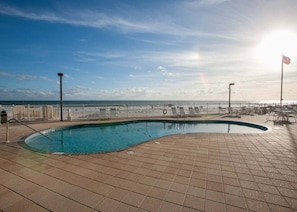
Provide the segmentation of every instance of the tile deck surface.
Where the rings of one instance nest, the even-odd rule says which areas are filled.
[[[212,134],[208,133],[176,135],[160,138],[131,148],[135,154],[127,154],[127,150],[104,154],[74,155],[62,155],[44,154],[28,150],[22,147],[19,142],[34,131],[15,123],[10,124],[10,143],[6,143],[6,124],[0,125],[0,210],[5,211],[149,211],[173,212],[178,211],[257,211],[261,212],[270,211],[297,211],[297,123],[293,122],[289,124],[277,125],[270,121],[266,123],[266,116],[243,116],[239,119],[231,117],[231,120],[253,122],[271,127],[269,132],[254,134]],[[79,123],[78,122],[51,122],[29,123],[34,129],[39,130]],[[218,116],[213,117],[207,119],[226,119]]]

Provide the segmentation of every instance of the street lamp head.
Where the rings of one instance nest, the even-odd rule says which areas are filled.
[[[63,73],[58,73],[58,76],[63,77]]]
[[[230,87],[232,85],[235,85],[235,83],[229,83]]]

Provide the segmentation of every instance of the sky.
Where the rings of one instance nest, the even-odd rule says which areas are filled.
[[[283,100],[297,100],[297,0],[122,0],[32,0],[28,1],[18,0],[0,0],[0,100],[59,100],[60,90],[58,73],[63,73],[63,100],[228,100],[229,83],[235,83],[231,88],[232,99],[240,101],[257,101],[280,100],[281,86],[281,71],[283,65]],[[290,58],[290,64],[282,64],[282,54]]]

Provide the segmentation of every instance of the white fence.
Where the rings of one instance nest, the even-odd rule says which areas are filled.
[[[224,103],[202,103],[204,104],[188,105],[136,105],[93,105],[63,105],[63,120],[76,120],[99,119],[126,118],[147,117],[181,116],[200,115],[223,114],[229,113],[228,104]],[[60,105],[0,105],[0,110],[6,112],[8,119],[14,118],[18,120],[26,121],[41,120],[60,120],[61,114]],[[256,113],[265,114],[267,109],[267,105],[262,105],[255,103],[232,103],[232,112],[251,113]]]

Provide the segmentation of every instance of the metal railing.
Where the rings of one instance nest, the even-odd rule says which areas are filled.
[[[9,133],[10,135],[9,127],[9,123],[12,121],[14,121],[24,126],[25,126],[30,129],[37,133],[38,133],[43,136],[52,141],[54,141],[53,139],[37,130],[35,130],[35,129],[20,121],[16,119],[12,118],[13,119],[9,119],[6,124],[6,142],[10,143],[8,142],[10,142],[9,139]]]
[[[167,117],[174,116],[173,108],[180,109],[178,108],[183,107],[185,114],[190,114],[190,108],[199,108],[199,115],[228,114],[228,102],[222,102],[210,103],[204,102],[202,103],[173,105],[167,104],[169,105],[103,105],[97,104],[83,105],[85,104],[69,105],[65,104],[63,108],[63,120],[77,120],[102,119],[125,118],[152,117]],[[60,120],[60,109],[59,105],[2,105],[0,110],[5,110],[7,113],[8,119],[13,119],[21,121],[52,120]],[[232,111],[243,112],[252,112],[260,114],[266,114],[267,105],[256,103],[250,103],[244,102],[242,103],[232,103]]]

